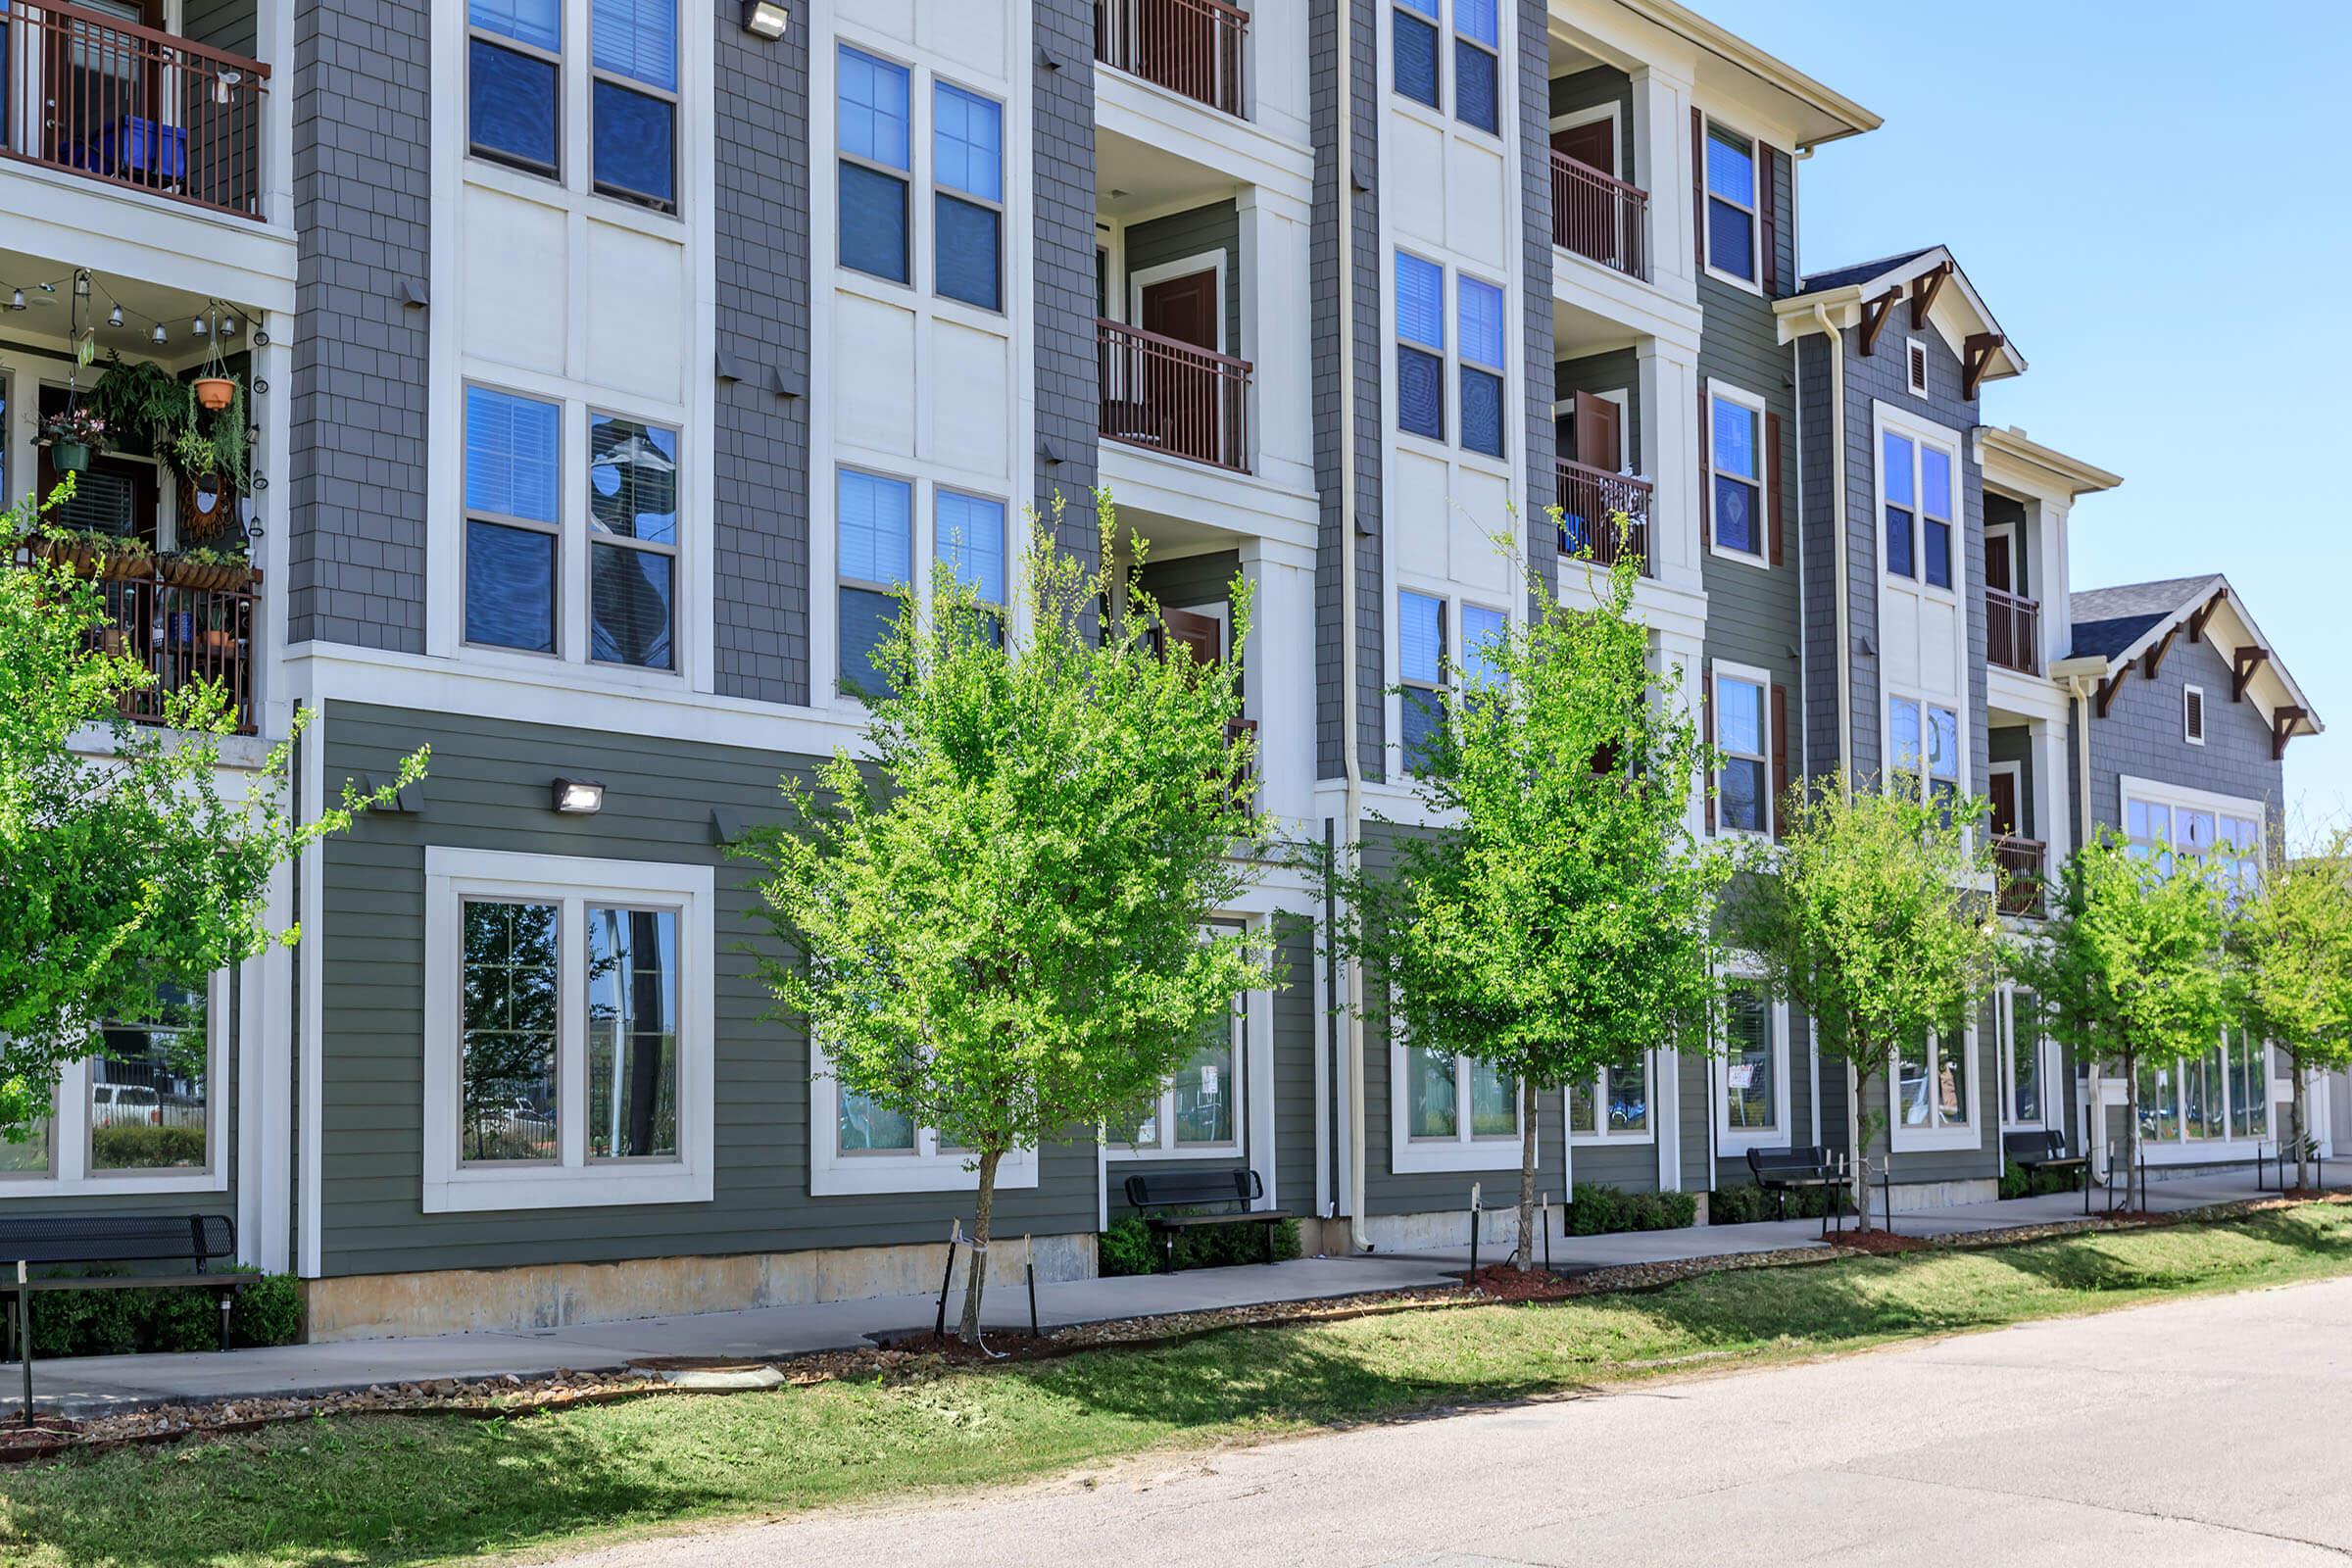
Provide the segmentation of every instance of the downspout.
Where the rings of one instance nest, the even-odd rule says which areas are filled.
[[[1361,822],[1362,777],[1358,748],[1358,637],[1356,625],[1356,477],[1353,446],[1356,365],[1353,338],[1353,137],[1354,125],[1351,0],[1334,0],[1335,49],[1342,68],[1335,87],[1337,115],[1336,195],[1341,364],[1338,416],[1341,532],[1341,746],[1345,791],[1342,853],[1350,867],[1357,863]],[[1348,1104],[1348,1204],[1350,1248],[1359,1252],[1370,1250],[1364,1224],[1366,1151],[1365,1053],[1362,1020],[1363,991],[1360,962],[1348,963],[1345,1028]]]
[[[1813,318],[1832,342],[1831,442],[1834,458],[1832,506],[1838,638],[1838,758],[1841,792],[1851,795],[1851,729],[1853,724],[1849,586],[1845,431],[1845,385],[1842,332],[1832,319],[1825,306],[1817,302],[1813,308]]]

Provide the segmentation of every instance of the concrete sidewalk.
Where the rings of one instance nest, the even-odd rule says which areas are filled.
[[[167,1402],[198,1402],[237,1397],[309,1396],[376,1385],[616,1369],[656,1357],[772,1358],[868,1344],[874,1336],[930,1328],[936,1298],[902,1296],[808,1305],[633,1320],[523,1333],[478,1333],[239,1350],[62,1359],[35,1364],[37,1403],[49,1412],[84,1417]],[[1467,1263],[1467,1246],[1040,1285],[1038,1319],[1046,1327],[1433,1286],[1450,1282]],[[1818,1220],[1804,1219],[1553,1239],[1550,1262],[1564,1273],[1824,1245]],[[2033,1199],[1897,1211],[1895,1229],[1922,1236],[1992,1230],[2082,1217],[2082,1197],[2060,1193]],[[2259,1197],[2250,1172],[2151,1182],[2147,1206],[2169,1212]],[[1027,1330],[1029,1301],[1020,1280],[996,1284],[987,1295],[983,1319],[994,1328]],[[0,1408],[12,1408],[19,1382],[16,1363],[0,1364]],[[1507,1245],[1481,1248],[1481,1262],[1504,1260]],[[2328,1186],[2352,1187],[2350,1163]],[[2106,1207],[2106,1194],[2093,1192],[2094,1213]]]

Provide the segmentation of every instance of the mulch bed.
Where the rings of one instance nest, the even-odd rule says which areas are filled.
[[[1827,1239],[1832,1247],[1877,1255],[1890,1255],[1933,1250],[1936,1244],[1929,1238],[1902,1234],[1875,1228],[1832,1232]]]
[[[980,1346],[961,1342],[953,1331],[943,1336],[925,1330],[903,1334],[880,1334],[868,1336],[890,1350],[916,1357],[930,1357],[956,1364],[990,1364],[1005,1360],[1032,1360],[1068,1352],[1066,1347],[1053,1335],[1034,1336],[1013,1332],[984,1331]]]
[[[1522,1271],[1508,1265],[1489,1265],[1464,1278],[1465,1287],[1492,1301],[1504,1302],[1562,1299],[1575,1295],[1591,1294],[1579,1282],[1559,1274],[1540,1269]]]

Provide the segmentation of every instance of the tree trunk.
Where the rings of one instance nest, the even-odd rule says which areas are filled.
[[[1868,1229],[1869,1209],[1867,1152],[1862,1114],[1869,1075],[1850,1057],[1847,1063],[1849,1171],[1850,1199],[1861,1228]]]
[[[979,1344],[981,1328],[981,1307],[986,1279],[994,1190],[1001,1153],[995,1151],[984,1151],[979,1157],[979,1177],[970,1268],[957,1337],[964,1344]]]
[[[1538,1090],[1534,1080],[1523,1080],[1522,1102],[1522,1120],[1523,1124],[1521,1183],[1518,1203],[1519,1239],[1516,1260],[1517,1266],[1522,1273],[1534,1269],[1538,1240],[1536,1232],[1536,1186],[1538,1167]]]
[[[2306,1135],[2305,1075],[2300,1057],[2290,1053],[2289,1056],[2292,1091],[2290,1122],[2296,1150],[2296,1186],[2298,1190],[2307,1190],[2310,1184],[2308,1153],[2309,1141]],[[2263,1092],[2268,1093],[2267,1060],[2265,1061]]]
[[[2123,1179],[2126,1208],[2130,1208],[2136,1201],[2133,1186],[2137,1165],[2137,1147],[2140,1126],[2139,1083],[2136,1055],[2123,1058],[2123,1065],[2127,1081],[2127,1122],[2124,1146]]]

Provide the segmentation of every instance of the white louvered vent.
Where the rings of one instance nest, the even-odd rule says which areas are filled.
[[[1914,396],[1926,397],[1928,393],[1928,366],[1927,351],[1924,343],[1917,339],[1907,339],[1907,360],[1909,383],[1909,390]]]
[[[2204,699],[2201,687],[2190,685],[2183,688],[2184,713],[2184,737],[2189,744],[2201,745],[2205,743]]]

